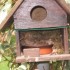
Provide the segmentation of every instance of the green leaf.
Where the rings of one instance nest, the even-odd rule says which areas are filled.
[[[1,62],[0,65],[0,70],[10,70],[8,66],[8,61],[3,61],[5,62]]]

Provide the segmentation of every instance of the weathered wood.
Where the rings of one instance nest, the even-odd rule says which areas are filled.
[[[10,17],[8,21],[6,23],[8,24],[4,24],[4,27],[3,25],[3,23],[0,24],[0,28],[2,25],[3,27],[1,28],[0,29],[2,31],[6,30],[6,28],[10,28],[13,23],[14,20],[13,17],[14,16]]]
[[[16,13],[14,14],[14,25],[15,25],[15,29],[21,29],[20,31],[17,31],[16,36],[17,36],[17,58],[16,58],[16,61],[17,63],[23,63],[23,62],[42,62],[42,61],[53,61],[53,60],[58,60],[59,61],[59,60],[70,60],[70,54],[67,54],[68,53],[68,33],[67,33],[67,28],[61,28],[61,29],[57,29],[57,30],[51,30],[51,31],[50,30],[47,31],[47,30],[44,31],[44,30],[42,31],[39,30],[39,31],[32,31],[32,30],[26,31],[24,32],[24,31],[21,31],[22,29],[32,29],[32,28],[47,28],[47,27],[67,26],[67,15],[66,12],[63,10],[63,8],[61,8],[59,4],[57,4],[57,2],[55,0],[29,0],[29,1],[28,0],[25,1],[20,5],[20,3],[18,3],[18,6],[16,7],[16,10],[18,8],[18,10],[16,11]],[[35,50],[35,49],[31,49],[31,48],[41,48],[47,45],[50,43],[50,40],[54,43],[53,48],[57,48],[57,49],[61,48],[64,53],[64,54],[58,54],[57,55],[54,53],[55,54],[41,55],[39,56],[39,49],[37,49]],[[18,8],[19,5],[21,6]],[[60,46],[57,48],[57,46]],[[30,49],[27,49],[27,48],[30,48]],[[23,53],[22,56],[21,53]],[[42,10],[41,12],[40,10]],[[64,33],[62,34],[62,32]],[[66,51],[64,52],[64,50]],[[15,12],[15,10],[14,11]],[[37,17],[37,16],[39,16]],[[61,32],[61,31],[63,31]],[[64,41],[62,42],[62,41]],[[58,44],[60,44],[58,45]],[[35,52],[37,52],[35,53]],[[22,1],[21,2],[22,2]],[[16,4],[17,5],[17,4]],[[44,13],[43,13],[44,12]]]
[[[57,1],[58,4],[70,15],[70,7],[66,4],[65,0],[54,0]]]
[[[70,60],[70,54],[60,54],[54,55],[56,54],[53,55],[49,54],[47,55],[42,55],[39,57],[27,57],[21,56],[16,58],[16,62],[18,63],[29,62],[36,62],[47,61],[51,61],[58,60],[56,61],[65,60]]]
[[[15,32],[16,36],[16,52],[17,56],[21,56],[21,48],[19,38],[19,31],[17,31]]]
[[[67,28],[64,28],[64,35],[63,33],[64,37],[64,45],[65,53],[69,53],[68,41],[68,32]]]
[[[65,11],[59,6],[55,0],[28,0],[30,1],[27,0],[23,2],[16,12],[14,16],[14,19],[15,29],[25,29],[36,28],[40,28],[53,27],[62,26],[66,26],[67,24],[67,15]],[[44,8],[45,8],[45,9],[47,12],[46,16],[43,20],[39,21],[33,20],[31,16],[32,10],[39,10],[40,9],[40,6]],[[36,19],[40,17],[42,17],[38,14],[41,12],[39,11],[39,13],[35,12],[38,13],[35,15],[39,15],[37,18]],[[36,16],[34,15],[33,15],[34,17]],[[45,14],[44,12],[43,15]]]
[[[17,1],[14,6],[13,6],[11,10],[4,21],[0,24],[0,30],[4,28],[4,27],[8,25],[7,23],[13,15],[14,13],[22,2],[24,0],[17,0]]]
[[[25,57],[39,57],[40,55],[39,48],[25,48],[27,49],[23,49],[23,53]]]

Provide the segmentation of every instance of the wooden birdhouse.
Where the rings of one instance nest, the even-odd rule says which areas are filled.
[[[17,56],[16,60],[18,63],[27,62],[37,62],[42,61],[59,60],[70,60],[70,54],[67,53],[69,53],[68,44],[68,34],[66,26],[67,28],[67,14],[65,13],[70,13],[64,1],[63,2],[59,0],[28,0],[30,1],[26,0],[22,1],[22,0],[18,2],[17,5],[20,5],[17,9],[14,15],[14,26],[16,30],[17,52]],[[60,50],[54,53],[54,49],[58,49]],[[56,54],[57,52],[57,56]],[[48,54],[50,55],[47,55]]]
[[[3,24],[5,24],[14,13],[14,25],[16,32],[16,51],[17,55],[16,59],[17,63],[28,62],[38,62],[42,61],[59,60],[70,60],[70,56],[68,46],[68,40],[67,23],[67,13],[70,14],[70,10],[69,10],[67,5],[66,5],[65,1],[57,0],[18,0],[15,5],[14,5],[12,9],[7,17],[7,18]],[[56,53],[55,51],[56,49]],[[48,54],[50,55],[47,55]]]

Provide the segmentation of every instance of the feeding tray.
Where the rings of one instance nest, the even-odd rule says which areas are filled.
[[[30,57],[18,56],[16,59],[17,64],[18,63],[29,62],[37,62],[50,61],[59,60],[57,61],[66,60],[70,60],[70,54],[56,54],[58,55],[52,54],[48,54],[50,55],[42,55],[39,57]]]

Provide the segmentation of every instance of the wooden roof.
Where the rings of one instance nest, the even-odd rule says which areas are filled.
[[[66,4],[65,0],[55,0],[66,12],[66,13],[70,15],[70,7]]]
[[[12,8],[11,10],[4,21],[0,24],[0,30],[9,25],[7,24],[9,23],[7,23],[16,11],[21,4],[24,0],[18,0]],[[70,14],[70,10],[65,1],[63,0],[55,0],[69,15]]]
[[[7,22],[10,20],[14,13],[20,5],[21,4],[23,0],[18,0],[12,8],[11,10],[4,21],[0,24],[0,30],[4,28],[4,27],[9,25],[8,24]]]

